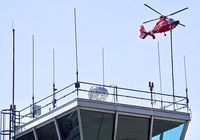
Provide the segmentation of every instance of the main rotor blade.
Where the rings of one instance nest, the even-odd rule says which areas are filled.
[[[178,13],[187,9],[189,8],[187,7],[183,9],[182,9],[171,14],[167,15],[168,16],[166,17],[171,16]]]
[[[180,23],[178,24],[182,26],[185,27],[185,25]]]
[[[157,18],[143,22],[143,24],[147,24],[146,23],[154,21],[159,19],[161,18]]]
[[[152,10],[160,15],[163,15],[157,11],[146,4],[144,4],[144,5]]]

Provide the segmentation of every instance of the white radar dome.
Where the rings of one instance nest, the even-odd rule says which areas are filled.
[[[108,97],[108,93],[107,89],[101,86],[92,86],[89,91],[88,95],[89,99],[93,100],[106,101],[107,97]]]

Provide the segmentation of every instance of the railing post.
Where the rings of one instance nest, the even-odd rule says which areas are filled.
[[[0,111],[0,140],[1,140],[2,127],[2,115]]]
[[[77,99],[78,97],[78,88],[80,88],[80,84],[78,80],[75,84],[75,88],[77,89]]]
[[[116,101],[118,104],[118,88],[119,87],[115,86],[116,90]]]
[[[188,89],[186,87],[186,101],[187,111],[189,111],[189,102],[188,93]]]

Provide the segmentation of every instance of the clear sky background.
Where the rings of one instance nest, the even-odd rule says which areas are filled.
[[[185,96],[185,86],[183,56],[186,55],[188,82],[190,102],[190,106],[192,110],[192,119],[186,136],[186,140],[195,140],[199,138],[200,95],[198,93],[200,81],[200,69],[199,24],[199,8],[200,2],[196,0],[188,0],[176,1],[170,0],[166,1],[150,0],[117,0],[103,0],[99,1],[87,0],[36,0],[32,1],[22,0],[0,0],[0,84],[0,109],[8,108],[11,102],[12,88],[12,19],[14,22],[14,27],[16,30],[16,76],[15,87],[17,109],[31,104],[32,86],[32,35],[35,34],[35,99],[37,100],[52,93],[52,62],[53,48],[55,49],[56,61],[56,87],[60,89],[76,81],[75,72],[74,24],[73,13],[73,7],[77,8],[78,51],[79,67],[79,80],[100,83],[102,83],[102,59],[101,52],[103,46],[105,53],[105,84],[109,85],[114,84],[123,87],[127,87],[144,90],[148,90],[148,81],[155,81],[155,91],[160,92],[157,53],[157,40],[160,44],[161,63],[163,92],[172,94],[171,77],[170,39],[168,32],[166,37],[162,34],[158,34],[155,40],[148,36],[145,40],[139,39],[139,28],[142,22],[158,17],[159,15],[144,6],[144,2],[160,12],[166,15],[189,6],[189,9],[171,17],[178,20],[187,27],[178,26],[173,32],[174,56],[175,84],[175,94]],[[155,21],[145,25],[146,30],[152,29]]]

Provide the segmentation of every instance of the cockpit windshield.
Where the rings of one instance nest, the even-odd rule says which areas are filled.
[[[173,23],[175,21],[172,19],[168,19],[169,24],[170,23]]]

